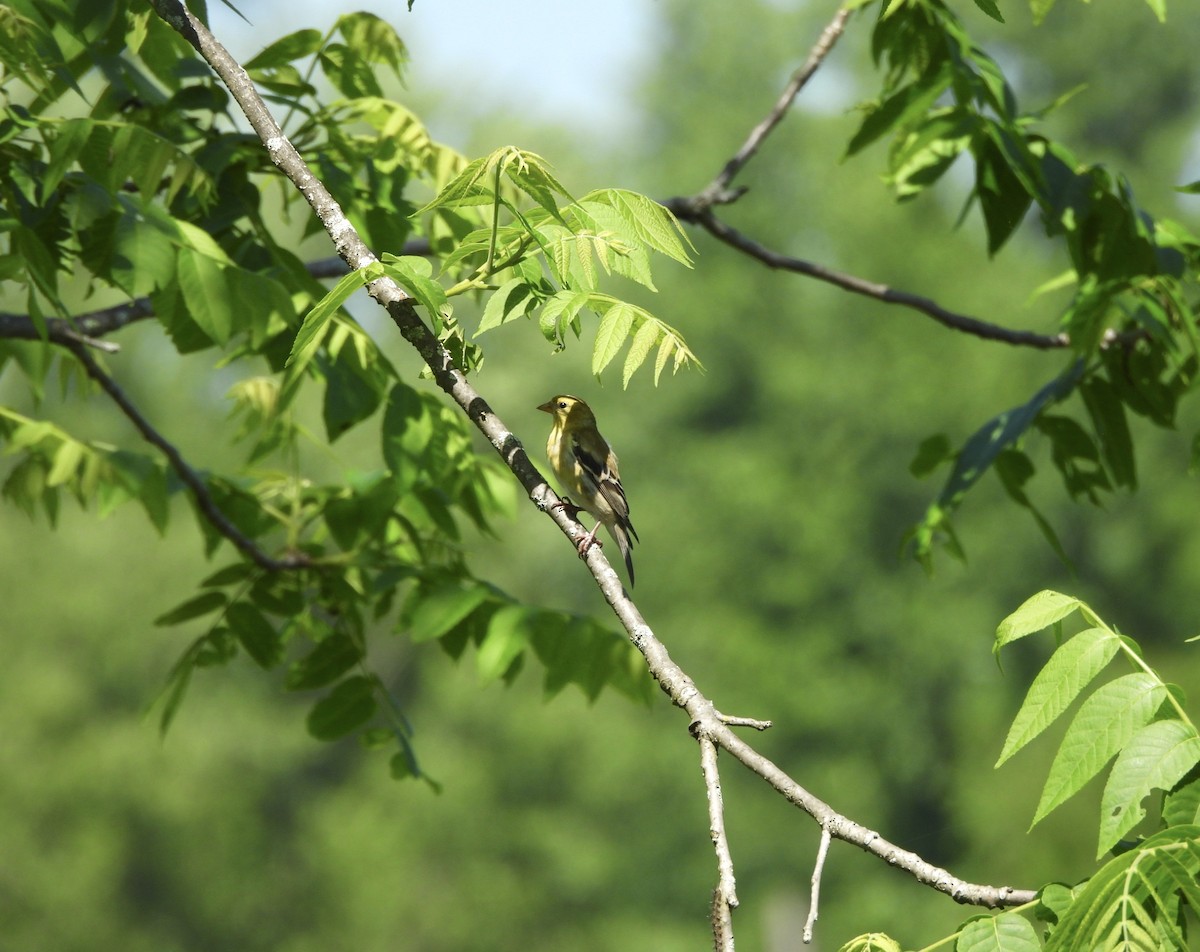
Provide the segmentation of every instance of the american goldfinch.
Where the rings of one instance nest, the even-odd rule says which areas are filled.
[[[626,564],[631,589],[634,583],[630,536],[639,539],[629,517],[629,505],[619,477],[617,456],[598,430],[595,417],[589,406],[576,396],[557,395],[537,408],[552,415],[554,422],[547,444],[547,455],[557,478],[565,490],[580,503],[574,509],[584,509],[598,521],[578,547],[583,556],[592,543],[599,526],[603,524],[618,546]]]

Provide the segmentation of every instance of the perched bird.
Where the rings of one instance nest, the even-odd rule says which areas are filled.
[[[568,503],[575,511],[582,509],[594,516],[597,522],[588,535],[579,545],[580,556],[586,554],[600,525],[604,525],[617,544],[626,564],[631,589],[634,583],[630,536],[636,540],[638,536],[630,520],[628,502],[619,477],[617,456],[598,430],[595,417],[589,406],[576,396],[557,395],[537,408],[552,415],[554,422],[547,444],[547,455],[557,478],[565,490],[579,501],[579,506]]]

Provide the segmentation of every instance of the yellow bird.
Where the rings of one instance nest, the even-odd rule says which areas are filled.
[[[554,422],[547,444],[547,454],[558,481],[569,494],[579,501],[579,506],[568,504],[571,509],[588,511],[598,521],[579,546],[581,558],[586,553],[602,523],[618,546],[626,564],[631,588],[634,584],[634,571],[631,555],[632,539],[639,539],[629,517],[629,505],[619,477],[617,456],[598,430],[594,413],[584,401],[573,395],[557,395],[537,408],[552,415]]]

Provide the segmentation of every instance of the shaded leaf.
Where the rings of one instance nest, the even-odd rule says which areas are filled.
[[[329,694],[314,705],[307,718],[306,724],[309,734],[319,740],[330,741],[342,736],[361,726],[373,717],[377,708],[373,682],[365,676],[353,676],[338,684]]]

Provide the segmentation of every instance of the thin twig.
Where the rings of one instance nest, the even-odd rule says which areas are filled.
[[[809,909],[802,935],[802,940],[806,945],[812,942],[815,925],[818,918],[820,887],[823,870],[831,841],[829,831],[823,828],[811,882],[810,901]]]
[[[114,379],[100,367],[87,346],[80,342],[65,344],[82,364],[86,372],[107,394],[147,441],[161,451],[171,467],[191,492],[200,511],[215,529],[258,566],[269,571],[289,570],[310,564],[303,554],[288,555],[281,559],[271,558],[232,523],[216,503],[203,479],[186,461],[178,449],[153,427]]]
[[[688,714],[698,736],[706,736],[774,787],[788,800],[813,816],[832,836],[850,842],[910,872],[915,878],[953,896],[956,900],[991,907],[1019,904],[1033,899],[1033,891],[969,884],[882,839],[879,835],[846,818],[808,792],[774,764],[745,743],[721,719],[711,701],[701,693],[688,675],[674,662],[626,593],[600,547],[591,547],[586,561],[603,595],[664,692]],[[375,259],[336,203],[282,133],[246,75],[206,28],[175,0],[149,0],[154,9],[203,55],[224,82],[262,139],[276,165],[297,186],[323,223],[341,257],[355,269]],[[367,289],[387,309],[401,333],[428,364],[433,380],[455,401],[496,450],[535,505],[550,516],[568,538],[583,530],[568,516],[519,441],[454,365],[453,359],[418,316],[409,297],[389,278],[374,281]]]
[[[713,739],[703,734],[698,734],[701,765],[705,783],[710,827],[709,831],[716,855],[718,874],[718,879],[713,906],[713,931],[715,948],[732,952],[734,945],[731,916],[732,910],[738,906],[734,869],[724,823],[724,809],[718,764],[717,746]]]
[[[843,32],[851,11],[842,7],[824,29],[803,65],[794,72],[769,113],[754,128],[739,150],[726,164],[720,173],[696,198],[702,208],[730,202],[740,196],[741,192],[731,193],[729,187],[735,177],[755,154],[767,137],[782,120],[796,97],[827,56]]]
[[[727,715],[717,712],[717,715],[721,722],[732,727],[749,727],[762,732],[768,730],[773,726],[771,720],[763,720],[746,717]]]

